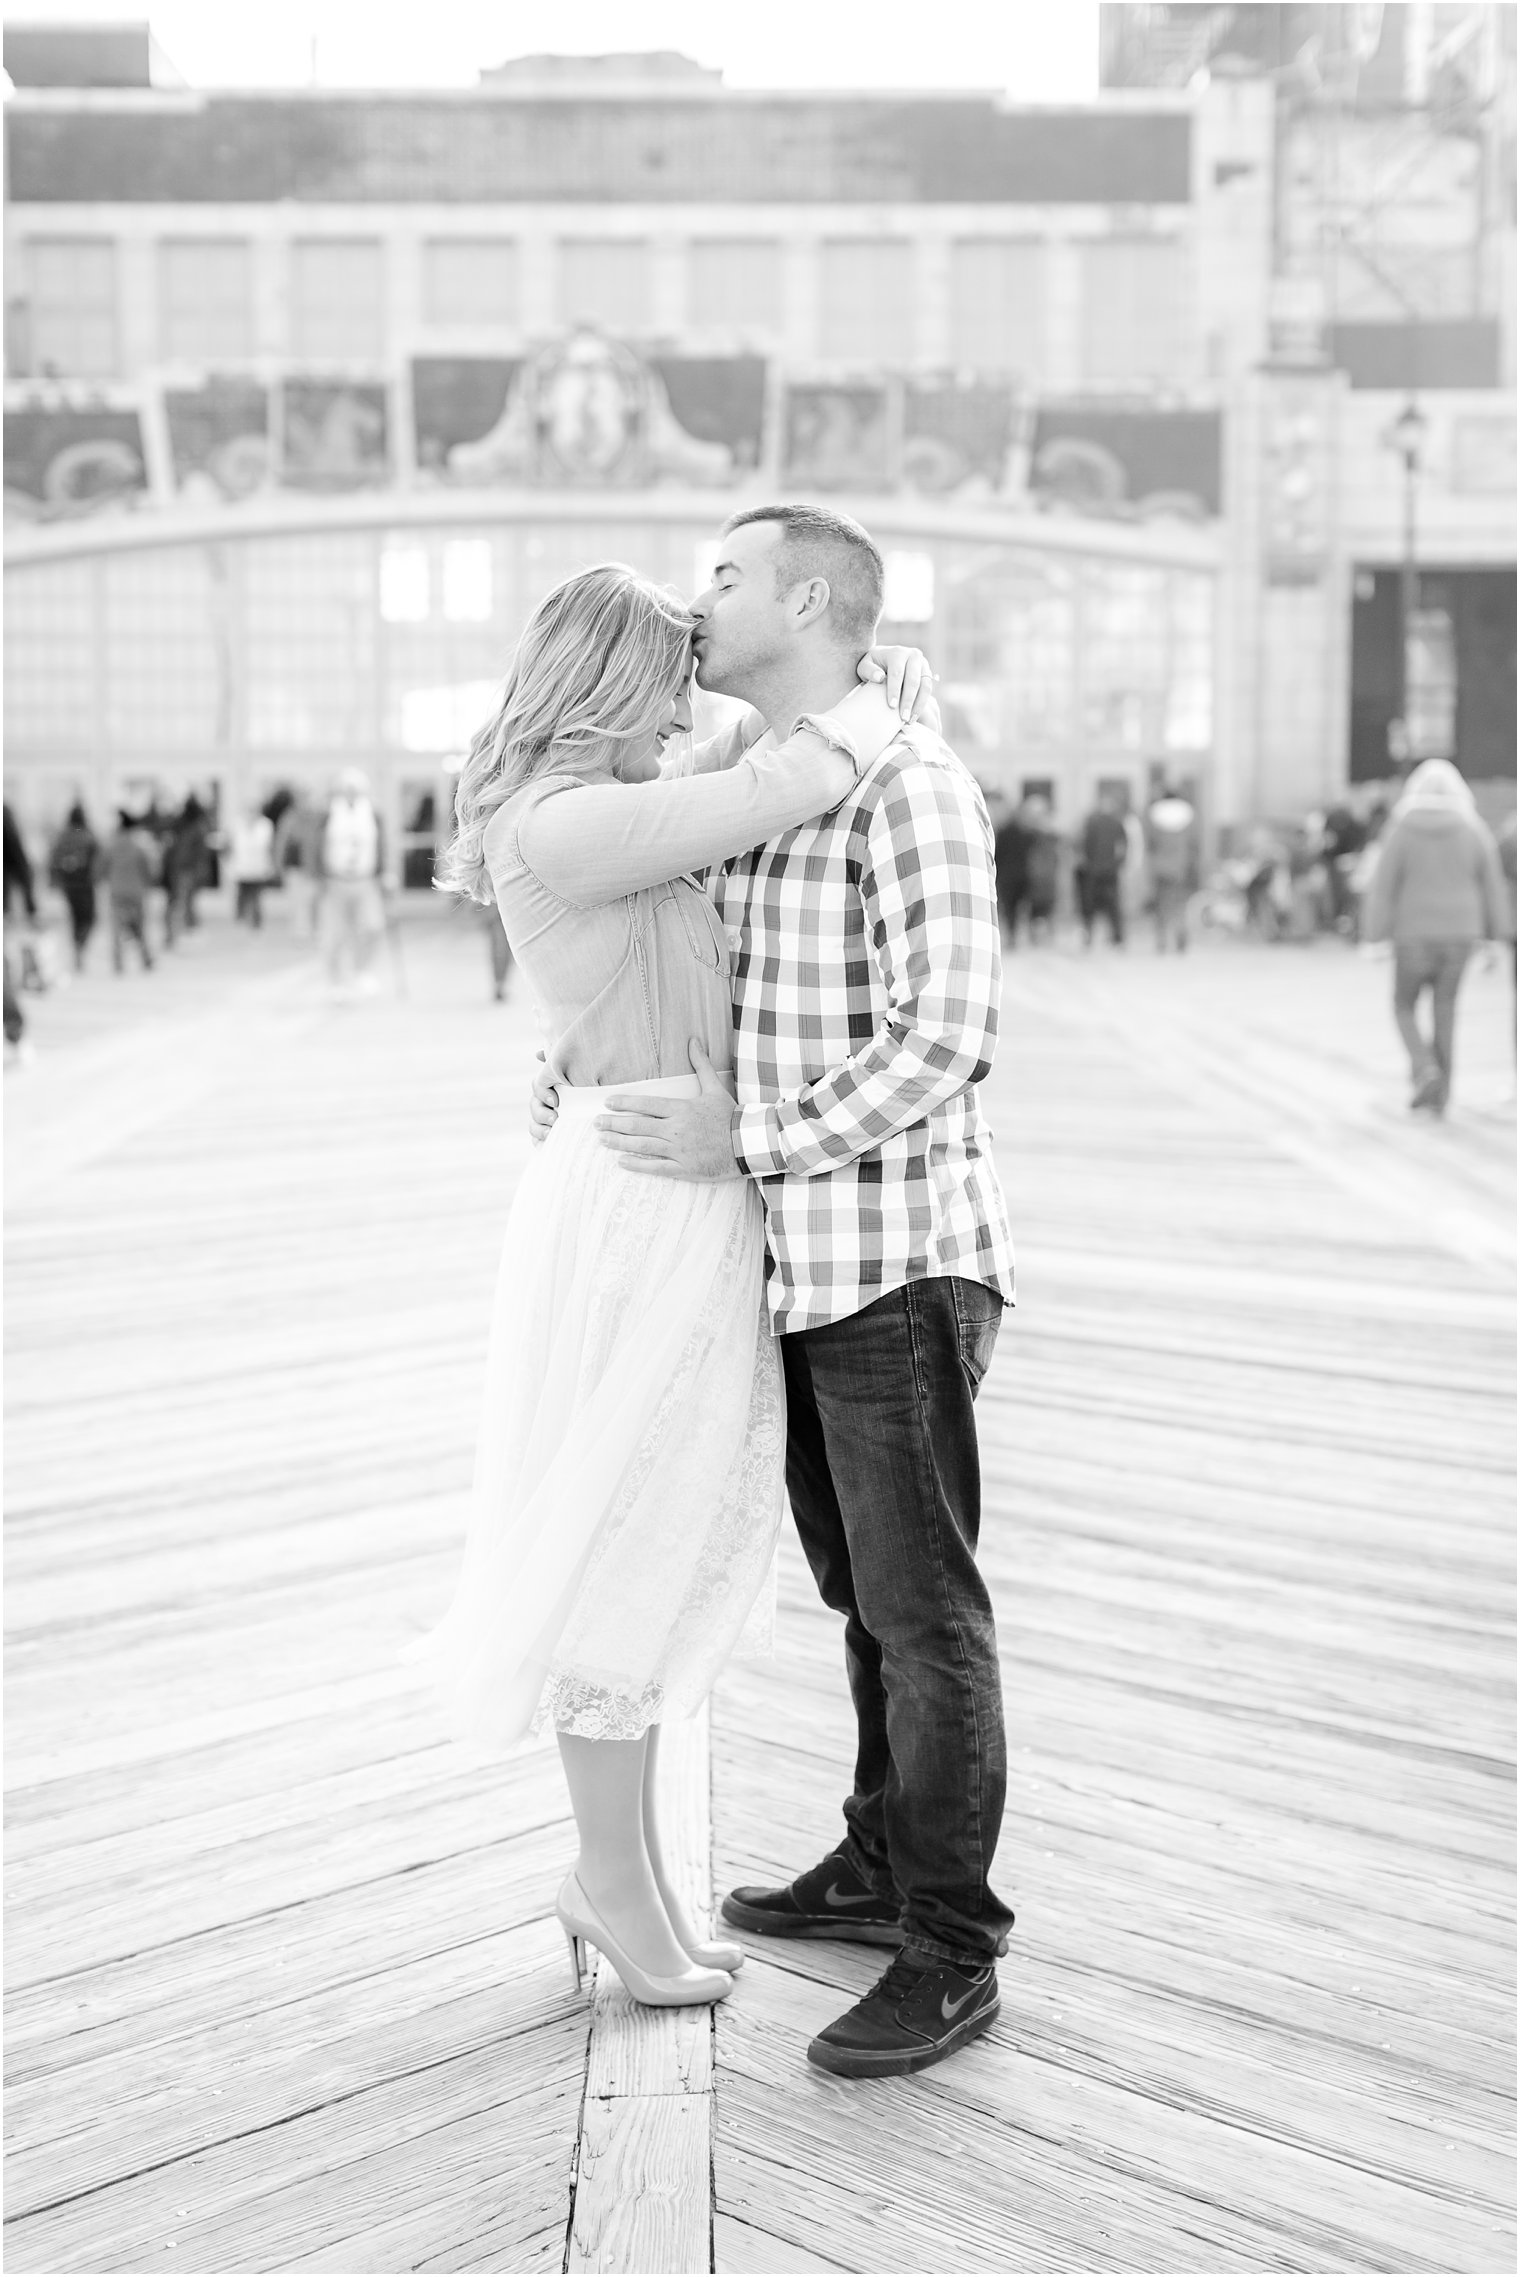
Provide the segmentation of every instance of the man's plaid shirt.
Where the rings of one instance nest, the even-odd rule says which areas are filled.
[[[975,780],[936,734],[917,726],[903,728],[835,811],[731,861],[709,881],[732,950],[738,1112],[734,1149],[765,1200],[770,1258],[768,1303],[778,1334],[844,1318],[913,1279],[954,1275],[985,1282],[1013,1298],[1012,1238],[976,1088],[990,1070],[997,1031],[1001,968],[990,819]]]

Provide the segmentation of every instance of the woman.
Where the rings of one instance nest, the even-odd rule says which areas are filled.
[[[727,946],[710,900],[690,875],[834,807],[895,732],[898,718],[879,702],[847,752],[840,724],[801,722],[786,744],[720,772],[659,780],[662,746],[685,725],[692,617],[676,599],[618,564],[570,577],[541,604],[516,651],[498,711],[475,738],[456,793],[457,833],[439,868],[443,887],[497,903],[560,1084],[560,1122],[526,1171],[509,1219],[489,1346],[483,1413],[462,1578],[444,1622],[418,1650],[437,1672],[460,1734],[500,1750],[549,1723],[556,1729],[581,1845],[557,1903],[578,1987],[586,1942],[610,1956],[630,1993],[655,2006],[707,2003],[728,1993],[741,1951],[697,1942],[664,1865],[652,1804],[660,1720],[695,1713],[736,1645],[765,1642],[782,1492],[784,1413],[778,1358],[762,1310],[763,1217],[753,1183],[633,1179],[598,1141],[592,1121],[607,1086],[696,1095],[690,1045],[700,1042],[720,1076],[733,1068]]]
[[[1364,915],[1364,936],[1369,943],[1391,938],[1394,945],[1394,1016],[1411,1061],[1411,1110],[1443,1116],[1450,1094],[1456,1002],[1463,974],[1476,942],[1503,938],[1505,898],[1495,841],[1478,814],[1471,790],[1452,763],[1429,759],[1414,768],[1383,836]],[[1430,1037],[1423,1032],[1417,1016],[1421,996],[1429,989],[1432,1005]]]
[[[274,824],[255,802],[248,805],[232,828],[230,850],[230,874],[235,887],[235,921],[247,921],[254,930],[262,927],[262,895],[275,881]]]
[[[66,823],[54,845],[50,862],[50,877],[69,909],[75,972],[84,971],[88,945],[97,924],[97,886],[103,867],[102,848],[88,824],[83,805],[77,802],[69,810]]]

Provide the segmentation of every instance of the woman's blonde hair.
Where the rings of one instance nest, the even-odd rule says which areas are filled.
[[[456,833],[440,859],[436,882],[441,889],[488,903],[493,898],[481,843],[492,816],[515,790],[541,773],[605,764],[611,746],[647,747],[689,670],[693,615],[672,591],[657,586],[623,563],[605,563],[577,572],[552,589],[537,608],[517,644],[497,709],[476,734],[462,768],[455,795]]]

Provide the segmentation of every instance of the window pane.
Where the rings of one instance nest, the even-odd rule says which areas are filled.
[[[292,246],[292,344],[296,355],[333,360],[378,361],[383,349],[383,278],[381,245],[374,240],[314,240],[297,240]]]
[[[616,331],[637,331],[649,325],[651,298],[649,248],[645,241],[617,239],[562,240],[559,249],[559,312],[563,323],[597,325]]]
[[[958,369],[994,372],[1038,372],[1043,361],[1045,255],[1043,245],[1026,240],[976,239],[955,242],[951,258],[951,316],[952,362]]]
[[[35,370],[65,376],[109,376],[117,370],[115,244],[111,239],[62,238],[31,241],[33,352]]]
[[[492,549],[489,539],[460,539],[446,542],[443,555],[443,611],[446,618],[456,622],[488,622],[492,615]]]
[[[1136,381],[1172,378],[1188,368],[1188,278],[1186,249],[1178,244],[1142,239],[1092,242],[1082,248],[1083,296],[1082,320],[1083,377],[1088,380]]]
[[[429,614],[429,564],[426,547],[403,540],[385,543],[380,556],[379,594],[380,613],[386,621],[398,623],[425,621]]]
[[[423,246],[423,296],[425,321],[435,325],[513,325],[519,320],[518,245],[510,239],[434,239]]]
[[[821,354],[840,360],[905,360],[912,356],[914,335],[913,248],[907,241],[854,239],[825,241],[821,248],[820,307]]]
[[[162,352],[167,359],[200,362],[248,357],[252,352],[251,253],[248,243],[239,239],[167,240],[159,247],[161,335]]]
[[[694,324],[778,329],[781,321],[781,252],[777,241],[750,239],[698,239],[690,245],[690,321]]]

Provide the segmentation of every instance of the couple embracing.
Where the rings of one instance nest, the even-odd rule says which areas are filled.
[[[536,611],[461,774],[444,883],[498,906],[547,1042],[533,1115],[542,1136],[511,1209],[492,1328],[472,1505],[459,1588],[425,1645],[457,1731],[496,1751],[554,1727],[577,1825],[580,1855],[556,1902],[578,1986],[587,1944],[605,1952],[636,1999],[659,2006],[713,2002],[731,1991],[743,1946],[701,1941],[671,1888],[653,1803],[659,1726],[697,1711],[730,1653],[767,1649],[784,1490],[823,1601],[842,1615],[859,1746],[841,1846],[781,1889],[741,1887],[723,1901],[724,1922],[755,1937],[840,1937],[898,1949],[877,1986],[809,2045],[811,2061],[846,2077],[918,2071],[989,2028],[1011,1914],[989,1886],[1007,1779],[992,1606],[975,1560],[981,1493],[973,1405],[1012,1286],[1011,1239],[977,1095],[995,1047],[1000,964],[990,827],[976,783],[944,744],[923,658],[870,645],[882,605],[883,559],[858,523],[813,506],[770,506],[731,519],[709,589],[691,607],[618,564],[578,572]],[[742,724],[692,749],[687,690],[696,683],[753,707]]]

